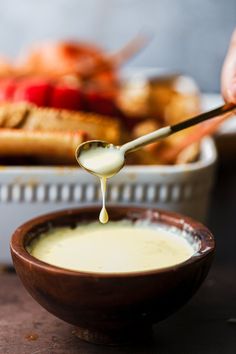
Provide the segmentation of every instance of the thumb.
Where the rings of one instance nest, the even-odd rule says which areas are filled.
[[[221,88],[222,94],[226,102],[229,102],[236,103],[236,29],[235,29],[231,39],[230,45],[227,53],[225,59],[223,66],[221,80]]]

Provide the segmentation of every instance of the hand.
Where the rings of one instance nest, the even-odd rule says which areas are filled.
[[[226,102],[236,103],[236,29],[235,29],[231,39],[230,45],[223,65],[221,81],[221,90],[223,97]]]

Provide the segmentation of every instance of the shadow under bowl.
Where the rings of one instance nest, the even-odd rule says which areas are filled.
[[[198,250],[190,259],[177,265],[166,268],[148,271],[124,273],[102,273],[82,272],[64,269],[43,262],[30,255],[26,248],[35,237],[53,227],[68,226],[73,227],[82,222],[98,221],[99,207],[92,206],[69,210],[60,211],[41,216],[31,220],[18,228],[12,236],[11,245],[11,253],[16,271],[25,287],[35,300],[47,310],[59,318],[77,327],[77,335],[86,341],[103,344],[119,344],[143,337],[150,330],[152,325],[172,314],[189,300],[197,290],[205,278],[210,267],[215,249],[215,244],[213,236],[205,226],[185,216],[156,209],[132,207],[114,206],[109,207],[110,220],[147,220],[155,224],[162,224],[176,228],[187,233],[193,242],[198,245]]]

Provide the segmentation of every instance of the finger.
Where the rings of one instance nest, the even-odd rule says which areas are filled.
[[[224,63],[222,71],[221,84],[222,90],[222,94],[226,102],[231,102],[236,103],[236,28],[232,36],[230,44]]]

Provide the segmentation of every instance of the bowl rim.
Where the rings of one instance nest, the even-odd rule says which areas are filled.
[[[61,274],[65,276],[85,277],[94,278],[125,278],[145,276],[174,271],[184,268],[189,265],[200,261],[212,254],[213,255],[215,251],[215,241],[214,237],[207,227],[191,218],[178,213],[166,211],[158,208],[141,206],[113,204],[108,204],[110,213],[118,209],[122,210],[126,212],[149,214],[155,215],[161,223],[165,223],[170,225],[171,221],[178,223],[180,227],[187,228],[187,230],[183,230],[199,238],[201,242],[200,249],[185,261],[172,266],[148,270],[125,272],[113,272],[105,273],[90,271],[80,271],[68,269],[50,264],[40,260],[31,255],[25,248],[25,237],[33,228],[51,222],[64,216],[70,216],[82,213],[96,212],[99,216],[100,206],[94,205],[88,205],[75,208],[60,210],[40,215],[31,219],[18,227],[14,232],[11,238],[10,247],[11,254],[14,264],[14,257],[18,257],[22,261],[47,272]]]

